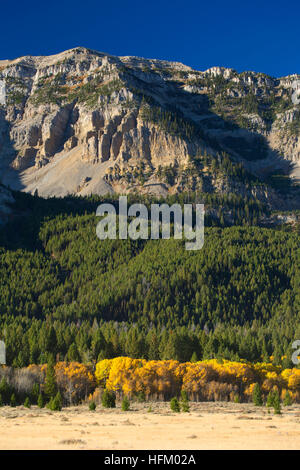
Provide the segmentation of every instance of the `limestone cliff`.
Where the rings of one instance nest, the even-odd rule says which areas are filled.
[[[0,61],[0,169],[2,181],[13,188],[33,192],[37,189],[40,195],[49,196],[56,195],[138,191],[165,194],[183,191],[216,192],[223,194],[234,193],[256,198],[274,207],[300,207],[297,183],[300,165],[300,115],[297,86],[300,75],[277,79],[253,72],[238,73],[233,70],[217,67],[201,72],[179,63],[130,57],[116,57],[83,48],[76,48],[57,55],[46,57],[24,57],[11,61]]]

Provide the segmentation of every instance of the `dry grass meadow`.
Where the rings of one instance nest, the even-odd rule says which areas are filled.
[[[281,415],[269,414],[266,407],[256,407],[250,404],[216,403],[190,403],[190,413],[172,413],[168,403],[132,403],[130,411],[124,412],[118,407],[114,409],[104,409],[99,405],[95,411],[89,411],[86,405],[66,408],[59,412],[53,412],[46,409],[18,407],[0,407],[0,450],[76,449],[80,450],[91,449],[113,450],[124,449],[128,450],[151,449],[169,450],[222,449],[300,449],[300,404],[283,408]],[[147,411],[151,405],[152,411]]]

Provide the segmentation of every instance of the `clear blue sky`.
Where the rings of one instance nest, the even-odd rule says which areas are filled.
[[[206,0],[138,0],[125,1],[115,0],[97,1],[91,0],[71,1],[67,0],[33,1],[8,0],[1,3],[0,58],[13,58],[29,54],[34,55],[44,55],[56,53],[79,45],[116,55],[130,55],[179,61],[200,70],[216,65],[232,67],[239,71],[248,70],[260,71],[275,76],[280,76],[300,72],[299,52],[300,48],[300,1],[238,0]]]

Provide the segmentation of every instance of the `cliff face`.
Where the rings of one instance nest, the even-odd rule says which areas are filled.
[[[259,198],[274,206],[298,207],[299,195],[296,183],[300,166],[300,112],[297,95],[297,76],[276,79],[252,72],[239,74],[231,69],[213,68],[201,73],[179,63],[128,57],[115,57],[82,48],[76,48],[54,56],[44,57],[25,57],[10,61],[0,61],[0,168],[2,182],[14,188],[32,192],[37,189],[41,196],[57,195],[139,191],[161,194],[190,190],[223,193],[234,192]]]

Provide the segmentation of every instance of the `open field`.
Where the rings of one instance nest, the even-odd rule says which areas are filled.
[[[16,407],[0,407],[0,449],[98,449],[109,450],[124,449],[128,450],[149,449],[171,450],[182,449],[300,449],[300,404],[284,408],[281,415],[268,414],[266,407],[256,407],[250,404],[239,404],[214,402],[216,403],[191,403],[191,412],[177,414],[170,411],[168,403],[131,403],[132,410],[123,413],[120,409],[104,409],[100,406],[93,412],[88,410],[86,405],[64,409],[60,412],[52,412],[47,409]],[[151,405],[153,412],[147,411]]]

